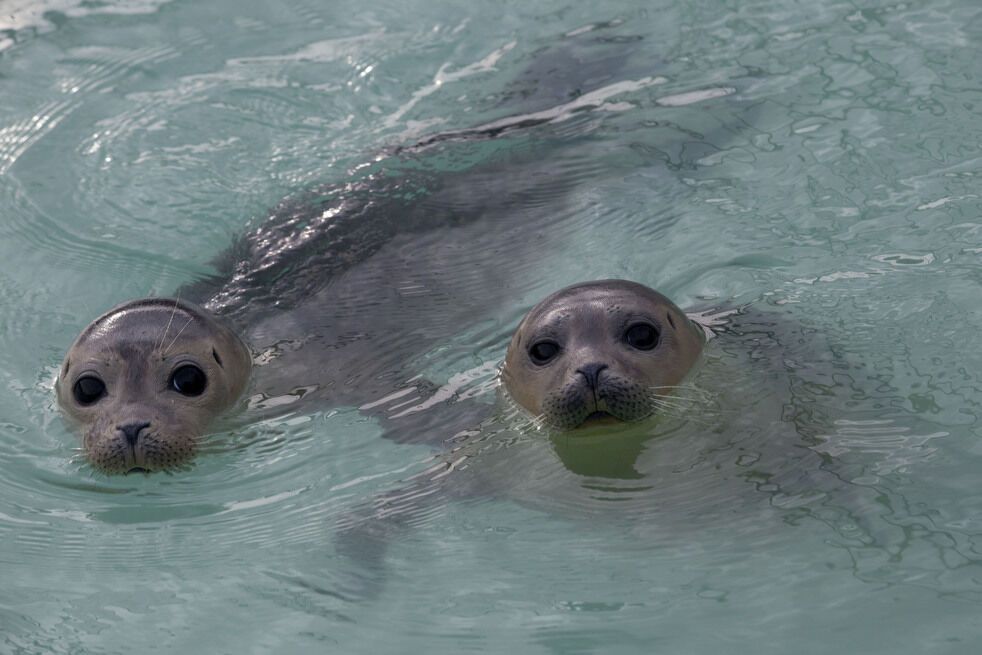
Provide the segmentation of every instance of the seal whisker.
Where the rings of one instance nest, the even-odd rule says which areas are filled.
[[[686,392],[690,392],[695,395],[711,397],[710,392],[693,385],[664,385],[660,386],[652,386],[647,388],[653,393],[664,389],[672,393],[663,395],[679,396],[678,391]]]
[[[694,392],[688,389],[686,393],[666,394],[661,394],[652,392],[648,392],[645,396],[653,402],[658,401],[668,404],[690,407],[694,405],[710,405],[715,403],[715,395],[704,392]]]
[[[158,351],[162,345],[172,323],[174,315],[176,314],[180,298],[180,292],[179,290],[177,296],[174,302],[174,305],[167,323],[161,335],[159,343],[155,345],[154,352]]]
[[[704,427],[708,427],[713,422],[706,418],[689,410],[692,408],[668,407],[658,407],[656,406],[652,415],[663,418],[670,418],[687,422],[691,422]]]
[[[672,403],[657,399],[653,399],[650,401],[652,407],[656,413],[662,414],[666,414],[666,410],[672,411],[680,414],[689,409],[689,406],[682,404]]]
[[[694,405],[707,404],[713,400],[710,396],[700,395],[685,396],[683,395],[667,395],[648,393],[647,396],[650,402],[659,404],[663,406],[690,407]]]
[[[546,417],[540,414],[541,415],[529,416],[523,416],[525,419],[524,423],[517,426],[521,429],[528,429],[538,431],[545,430],[548,426],[548,421]]]
[[[181,329],[175,336],[166,349],[161,353],[161,358],[165,357],[167,353],[184,331],[193,321],[195,317],[189,317],[188,321],[185,324]]]
[[[647,398],[658,414],[682,419],[706,426],[713,422],[706,417],[707,411],[715,415],[717,408],[714,395],[706,391],[689,386],[681,386],[676,388],[687,393],[667,395],[650,391]]]
[[[704,406],[706,404],[694,399],[686,399],[670,400],[662,398],[649,398],[650,405],[655,408],[660,410],[665,409],[670,409],[682,412],[692,411],[696,407]]]

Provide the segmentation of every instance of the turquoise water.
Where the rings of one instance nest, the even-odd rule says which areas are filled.
[[[848,2],[370,3],[11,0],[0,2],[0,480],[0,653],[74,652],[973,653],[982,641],[982,495],[979,490],[982,384],[982,227],[979,66],[982,19],[974,2]],[[63,351],[90,318],[125,298],[166,294],[213,273],[212,260],[286,196],[349,176],[383,149],[561,104],[530,71],[571,42],[601,40],[624,55],[601,84],[611,95],[587,111],[514,135],[497,148],[550,156],[576,183],[528,229],[551,247],[501,259],[515,273],[504,302],[460,327],[447,345],[407,355],[425,375],[493,403],[493,371],[521,314],[546,292],[577,280],[628,276],[661,289],[684,307],[751,306],[732,333],[711,342],[693,383],[715,399],[704,411],[660,424],[657,437],[641,444],[633,478],[582,471],[573,445],[517,438],[471,457],[402,528],[390,530],[377,559],[354,555],[339,526],[428,466],[439,447],[386,440],[375,417],[356,408],[306,405],[218,432],[192,470],[167,475],[105,478],[77,458],[78,440],[60,420],[51,388]],[[460,168],[493,154],[466,144],[440,152],[452,163],[428,164],[425,150],[406,165]]]

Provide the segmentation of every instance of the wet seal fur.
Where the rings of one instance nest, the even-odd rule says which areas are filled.
[[[76,339],[65,356],[56,384],[57,398],[64,412],[83,432],[83,451],[94,466],[107,474],[169,469],[185,464],[194,457],[198,440],[214,418],[236,403],[248,383],[252,362],[251,353],[236,333],[212,314],[191,303],[172,299],[143,299],[121,304],[94,320]]]
[[[510,343],[502,372],[502,383],[512,399],[547,425],[562,430],[570,430],[598,420],[628,422],[640,420],[653,415],[698,360],[705,341],[705,332],[668,298],[644,285],[624,280],[601,280],[576,284],[553,293],[539,303],[523,318]]]

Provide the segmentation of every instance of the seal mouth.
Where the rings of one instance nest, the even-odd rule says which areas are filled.
[[[141,467],[132,467],[125,473],[127,474],[136,473],[140,473],[149,474],[151,470]]]
[[[594,411],[583,420],[584,425],[586,423],[599,422],[620,421],[615,416],[605,411]]]

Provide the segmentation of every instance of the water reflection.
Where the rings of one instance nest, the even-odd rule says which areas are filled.
[[[652,436],[648,434],[616,430],[612,434],[601,427],[592,429],[596,434],[571,436],[567,434],[557,434],[549,437],[555,453],[568,471],[576,475],[591,478],[603,478],[623,480],[638,480],[645,476],[636,469],[637,461],[646,443]]]

